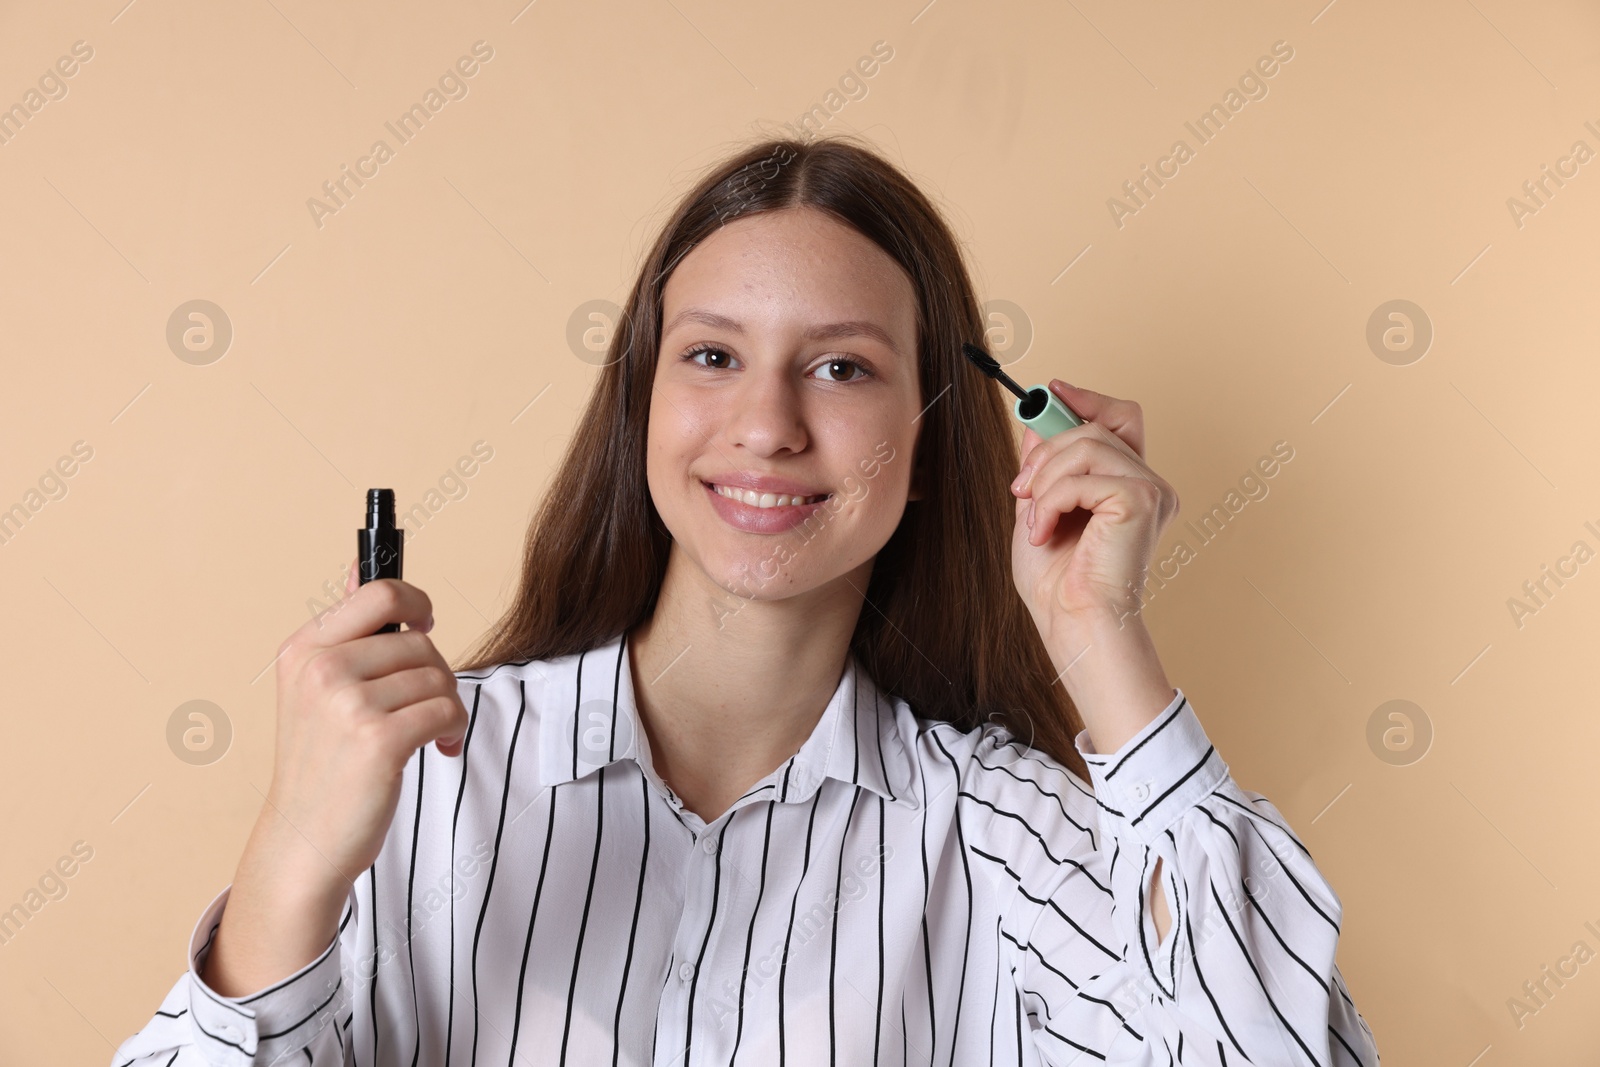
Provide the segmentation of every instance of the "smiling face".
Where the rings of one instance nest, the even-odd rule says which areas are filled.
[[[922,402],[918,375],[915,296],[909,276],[871,240],[814,208],[800,207],[741,218],[716,230],[681,260],[663,289],[663,328],[649,418],[647,476],[653,503],[674,540],[668,574],[689,560],[702,578],[738,596],[773,601],[823,587],[848,576],[863,592],[872,559],[894,533],[910,496]]]

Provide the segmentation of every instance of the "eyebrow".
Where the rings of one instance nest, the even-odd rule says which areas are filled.
[[[808,328],[803,335],[807,340],[832,340],[856,336],[864,336],[880,342],[896,354],[900,354],[900,348],[883,328],[869,320],[847,320],[838,322],[814,325]],[[704,309],[690,307],[680,312],[664,329],[663,334],[669,333],[684,323],[695,322],[718,329],[742,335],[746,333],[743,324],[736,320]]]

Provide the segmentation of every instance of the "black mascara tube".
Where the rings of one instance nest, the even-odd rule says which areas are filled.
[[[404,530],[396,526],[396,509],[393,489],[373,488],[367,492],[366,525],[358,530],[358,551],[359,585],[380,578],[401,578],[404,537]],[[399,632],[399,623],[388,623],[376,633]]]

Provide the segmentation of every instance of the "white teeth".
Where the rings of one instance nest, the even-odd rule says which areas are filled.
[[[715,484],[714,489],[719,495],[762,509],[785,506],[794,506],[816,502],[825,498],[826,494],[810,497],[804,497],[766,493],[759,494],[751,490],[744,490]]]

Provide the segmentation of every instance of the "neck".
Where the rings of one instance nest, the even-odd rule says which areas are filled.
[[[872,560],[816,589],[782,599],[740,600],[712,581],[674,545],[654,614],[628,634],[635,700],[650,746],[653,767],[690,809],[709,822],[798,750],[815,728],[841,678],[871,572]]]

